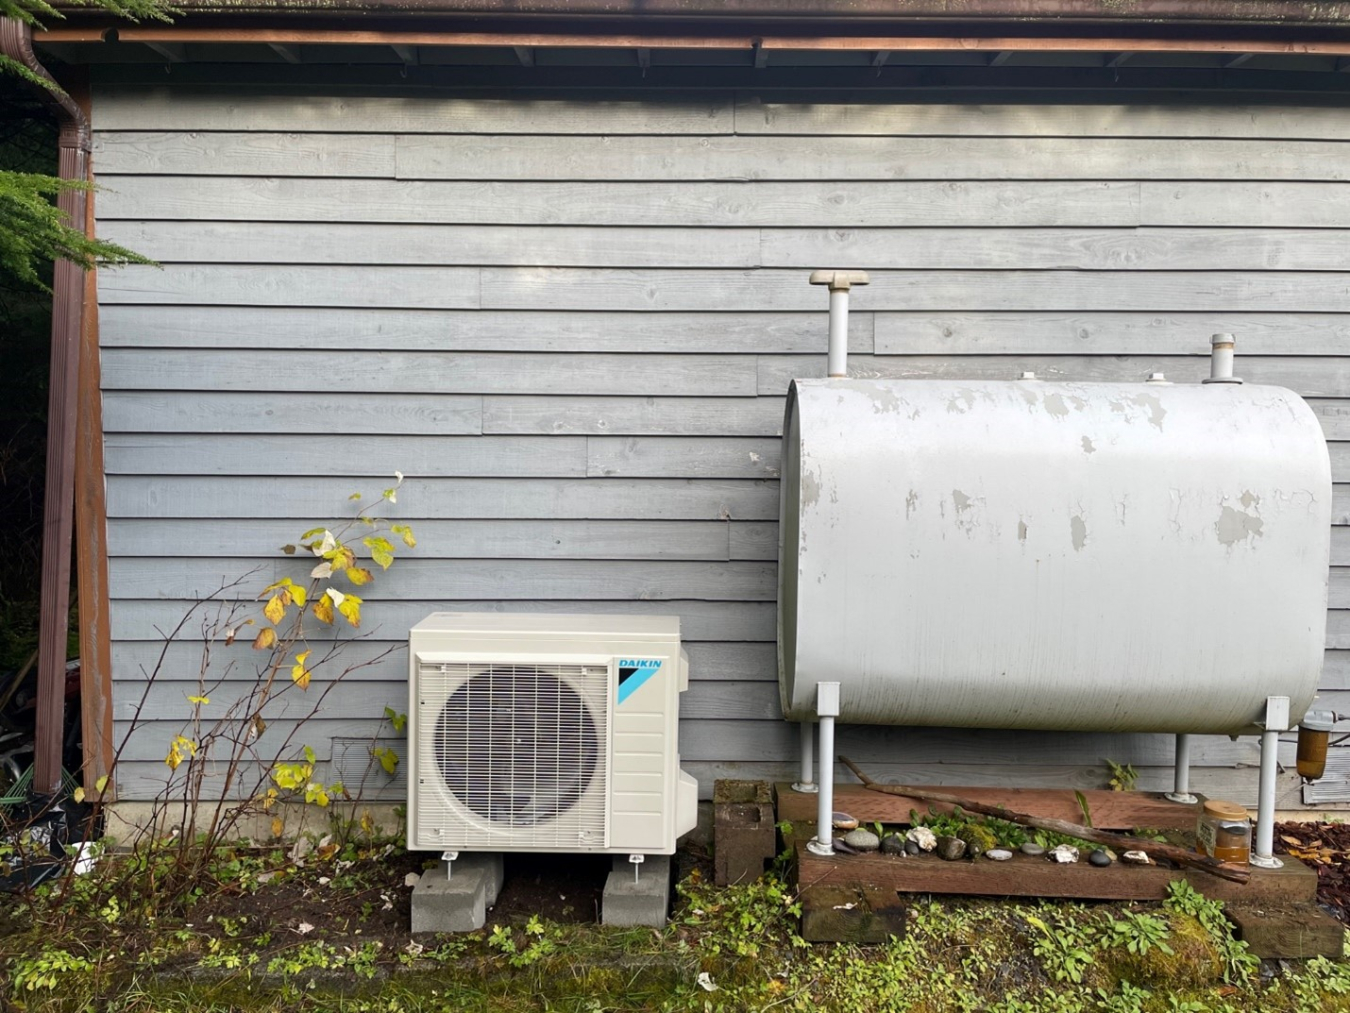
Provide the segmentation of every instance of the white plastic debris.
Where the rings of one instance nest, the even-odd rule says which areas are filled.
[[[1065,864],[1076,863],[1079,858],[1079,849],[1070,845],[1063,844],[1051,849],[1048,853],[1048,857],[1056,863]]]
[[[711,992],[717,990],[718,986],[714,983],[709,973],[705,971],[700,973],[696,980],[698,986],[706,991]]]

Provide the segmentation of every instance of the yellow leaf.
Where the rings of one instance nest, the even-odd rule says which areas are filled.
[[[311,671],[305,667],[305,662],[312,652],[307,650],[297,655],[296,663],[292,667],[291,675],[292,681],[303,690],[307,689],[311,679]]]
[[[352,627],[360,627],[360,606],[363,599],[351,594],[347,594],[339,605],[338,610],[349,622]]]
[[[331,624],[333,621],[333,609],[328,597],[325,595],[316,599],[313,609],[314,616],[320,621],[326,624]]]
[[[183,757],[176,740],[171,745],[164,762],[169,766],[171,770],[176,770],[182,761]]]
[[[275,646],[276,640],[275,630],[271,626],[263,628],[253,642],[253,648],[260,650],[270,649]]]
[[[298,585],[294,585],[289,589],[291,598],[296,605],[302,608],[306,605],[307,597],[307,590],[303,587]]]
[[[369,835],[374,833],[376,826],[373,816],[369,811],[365,811],[361,817],[359,824],[363,832]]]
[[[346,572],[347,578],[354,584],[358,586],[369,583],[373,579],[373,575],[370,570],[359,567],[349,567]]]
[[[401,524],[395,524],[390,527],[391,533],[402,538],[405,545],[411,548],[416,546],[416,540],[410,526]]]
[[[105,774],[98,778],[95,783],[95,789],[101,794],[105,791],[109,782],[109,776]]]
[[[83,787],[77,787],[72,794],[73,800],[77,803],[82,803],[86,796],[85,791]]]
[[[283,603],[278,595],[273,595],[264,608],[264,614],[272,624],[279,624],[284,616],[285,609]]]
[[[210,703],[210,697],[193,695],[195,696],[188,696],[187,700],[194,705],[203,706]]]
[[[273,838],[281,838],[284,828],[284,822],[280,816],[273,818],[271,822],[271,830]]]

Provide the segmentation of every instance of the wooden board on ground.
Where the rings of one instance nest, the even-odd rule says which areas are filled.
[[[1314,904],[1304,904],[1280,907],[1245,904],[1229,904],[1226,913],[1234,924],[1237,937],[1247,943],[1252,952],[1265,959],[1307,959],[1322,956],[1332,959],[1340,959],[1346,927]]]
[[[1240,884],[1198,871],[1131,866],[1117,863],[1105,868],[1092,867],[1085,861],[1061,866],[1044,858],[1015,854],[1011,860],[996,863],[987,859],[944,861],[933,855],[899,857],[879,854],[816,856],[807,851],[802,838],[795,849],[796,882],[802,891],[822,886],[873,886],[904,893],[980,895],[984,896],[1126,901],[1164,900],[1169,883],[1183,878],[1204,895],[1235,904],[1281,906],[1315,902],[1317,874],[1299,861],[1286,858],[1283,869],[1267,871],[1253,868],[1249,882]]]
[[[1158,793],[1083,790],[1094,828],[1127,831],[1136,828],[1195,830],[1197,806],[1172,803]],[[1066,789],[1027,789],[1000,787],[944,787],[936,790],[1039,817],[1061,819],[1083,824],[1083,815],[1074,791]],[[924,813],[930,808],[926,801],[871,791],[858,784],[837,784],[834,789],[834,809],[848,813],[864,823],[909,824],[911,809]],[[789,784],[776,784],[779,819],[794,823],[816,821],[817,795],[794,792]],[[937,811],[949,811],[951,806],[936,805]]]

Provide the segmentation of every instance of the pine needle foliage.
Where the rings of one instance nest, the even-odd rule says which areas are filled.
[[[0,271],[18,281],[43,288],[41,265],[54,260],[67,259],[84,268],[151,263],[148,259],[118,245],[87,237],[77,223],[71,223],[54,203],[62,192],[91,189],[87,183],[0,166]],[[73,0],[77,3],[136,21],[145,19],[166,21],[176,11],[164,0]],[[38,28],[63,17],[47,0],[0,0],[0,15]],[[33,85],[59,94],[61,89],[53,80],[36,75],[24,65],[0,53],[0,71],[19,77]]]

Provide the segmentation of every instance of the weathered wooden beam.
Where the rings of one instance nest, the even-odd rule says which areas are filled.
[[[878,784],[847,758],[840,756],[839,760],[847,766],[869,790],[918,798],[960,807],[967,811],[1060,834],[1072,836],[1118,849],[1141,851],[1155,859],[1164,859],[1178,866],[1198,869],[1235,882],[1247,882],[1251,872],[1245,867],[1220,861],[1177,846],[1125,835],[1102,831],[1063,820],[1038,817],[1012,811],[942,792],[897,785]]]

